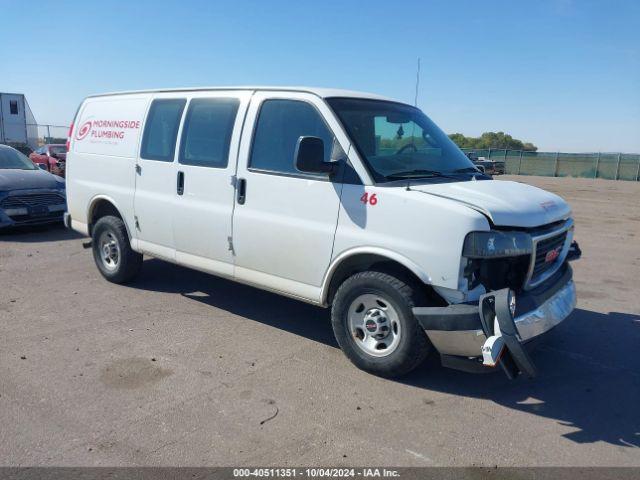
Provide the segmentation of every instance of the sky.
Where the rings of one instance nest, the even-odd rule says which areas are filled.
[[[591,151],[640,153],[640,1],[636,0],[487,0],[305,1],[196,0],[166,1],[42,1],[0,0],[0,92],[25,93],[38,123],[69,125],[82,98],[93,93],[148,88],[235,85],[303,85],[342,88],[372,92],[410,103],[414,102],[417,58],[422,63],[417,105],[447,132],[476,136],[485,131],[504,131],[521,140],[533,142],[542,151],[586,152]]]

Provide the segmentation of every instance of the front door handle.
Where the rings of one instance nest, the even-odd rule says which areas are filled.
[[[178,171],[177,176],[177,194],[179,195],[183,195],[184,191],[184,172],[180,171]]]
[[[240,177],[237,181],[237,187],[236,185],[237,193],[237,203],[241,205],[245,204],[246,196],[246,179]]]

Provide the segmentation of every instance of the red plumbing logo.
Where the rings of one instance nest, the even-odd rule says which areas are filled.
[[[91,131],[92,123],[91,121],[87,121],[79,128],[76,134],[76,140],[83,140],[89,133]]]
[[[140,128],[140,120],[109,120],[93,119],[87,121],[81,125],[75,136],[76,140],[82,140],[89,136],[92,141],[98,141],[107,140],[111,143],[117,143],[125,138],[126,132]]]

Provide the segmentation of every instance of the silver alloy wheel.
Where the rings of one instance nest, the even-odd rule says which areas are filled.
[[[109,231],[105,231],[100,236],[98,244],[100,258],[104,267],[110,271],[116,270],[119,264],[120,256],[120,246],[114,234]]]
[[[401,328],[397,311],[387,300],[376,294],[363,294],[354,299],[348,309],[348,316],[349,330],[356,345],[367,354],[376,357],[383,357],[391,354],[397,347],[400,340]]]

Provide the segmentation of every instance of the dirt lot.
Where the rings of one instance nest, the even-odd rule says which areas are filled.
[[[401,381],[382,380],[355,369],[340,352],[332,337],[327,311],[152,259],[146,260],[141,278],[131,286],[115,286],[101,279],[79,237],[60,228],[0,234],[0,465],[311,465],[395,465],[640,465],[640,209],[640,184],[601,180],[513,177],[556,192],[568,199],[573,206],[584,259],[574,265],[580,302],[571,317],[549,335],[534,356],[541,373],[536,380],[508,381],[501,373],[479,376],[443,369],[435,356],[417,371]]]

